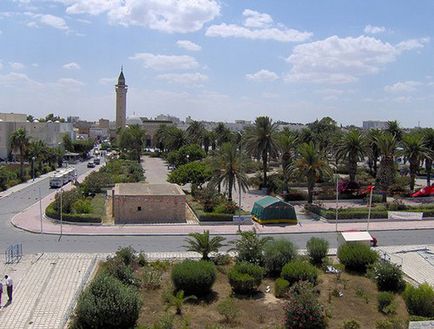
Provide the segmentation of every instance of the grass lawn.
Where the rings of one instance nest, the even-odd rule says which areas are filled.
[[[102,220],[103,223],[106,217],[105,200],[105,194],[99,193],[98,193],[91,200],[92,208],[91,214],[93,214],[100,217]]]
[[[227,266],[218,266],[217,279],[213,287],[213,293],[205,298],[197,301],[189,301],[184,304],[182,316],[175,316],[175,328],[184,328],[185,322],[189,324],[188,328],[206,329],[217,328],[249,328],[278,329],[283,328],[285,299],[276,299],[273,294],[274,280],[266,278],[261,285],[259,291],[255,296],[249,297],[233,296],[235,305],[239,308],[239,313],[234,324],[225,324],[222,317],[217,310],[217,305],[227,297],[231,296],[232,292],[226,275],[231,265]],[[377,292],[376,284],[366,277],[345,273],[341,274],[341,279],[337,284],[336,275],[322,273],[319,278],[320,300],[326,311],[328,322],[328,328],[342,328],[344,320],[356,320],[360,322],[362,329],[373,329],[377,320],[388,318],[377,310]],[[165,314],[166,306],[163,300],[164,293],[171,290],[170,267],[163,275],[162,284],[159,289],[151,290],[142,287],[140,291],[143,298],[143,304],[138,322],[138,329],[156,322]],[[403,299],[398,294],[395,298],[397,306],[395,316],[407,322],[408,314]],[[331,292],[336,288],[344,293],[342,297],[335,297]],[[268,285],[272,288],[270,293],[265,292]],[[174,309],[169,309],[170,314],[174,314]]]

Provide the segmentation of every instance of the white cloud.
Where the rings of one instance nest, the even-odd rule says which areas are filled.
[[[405,81],[401,82],[397,82],[391,85],[386,85],[384,88],[385,91],[391,93],[395,93],[412,92],[416,90],[416,88],[422,85],[422,83],[417,81]]]
[[[393,62],[404,50],[409,50],[423,46],[422,42],[416,43],[408,41],[402,42],[395,46],[391,44],[372,37],[364,36],[340,38],[335,35],[323,40],[303,44],[295,46],[291,55],[285,60],[292,65],[291,71],[286,78],[287,81],[301,81],[321,83],[347,83],[355,81],[361,76],[377,73],[385,64]]]
[[[15,86],[24,84],[37,86],[41,85],[40,83],[29,78],[26,74],[22,73],[11,72],[11,73],[4,75],[0,75],[0,85],[7,86]]]
[[[178,46],[179,47],[189,51],[199,51],[202,49],[201,46],[197,45],[197,44],[187,40],[178,40],[176,43]]]
[[[254,29],[250,29],[239,25],[223,23],[219,25],[213,25],[208,28],[205,35],[211,37],[221,37],[225,38],[230,37],[243,38],[255,40],[255,39],[264,40],[272,40],[282,42],[299,42],[304,41],[308,39],[313,35],[309,32],[301,32],[297,30],[284,28],[285,29],[274,28]]]
[[[12,70],[19,71],[24,69],[25,67],[25,65],[19,62],[10,62],[9,64]]]
[[[220,14],[220,6],[218,2],[214,0],[199,0],[189,1],[167,0],[163,1],[157,0],[60,0],[67,6],[66,11],[69,14],[83,14],[98,15],[106,12],[110,22],[114,24],[142,26],[152,29],[171,33],[175,32],[184,33],[197,31],[201,29],[205,23],[212,20]]]
[[[64,69],[71,70],[79,70],[81,68],[80,65],[74,62],[69,62],[71,63],[68,63],[62,66]]]
[[[199,65],[195,58],[185,55],[180,56],[172,55],[165,55],[146,53],[137,53],[133,56],[128,58],[132,60],[137,60],[141,61],[144,67],[156,70],[183,70],[194,69],[198,67]]]
[[[382,33],[386,31],[386,28],[384,26],[380,26],[366,25],[364,29],[364,31],[365,33],[374,34]]]
[[[177,73],[162,74],[157,76],[158,79],[167,81],[172,83],[187,84],[199,84],[208,80],[208,76],[205,75],[197,72],[195,73],[191,73],[175,74]]]
[[[84,83],[78,80],[70,78],[60,78],[59,80],[58,78],[56,85],[64,89],[72,90],[76,90],[81,88],[81,87],[85,85]]]
[[[117,78],[101,78],[100,80],[99,78],[99,83],[103,85],[114,84],[116,83]]]
[[[270,27],[273,22],[273,21],[272,17],[268,14],[255,11],[253,10],[247,9],[243,11],[243,16],[245,17],[244,26],[251,28],[263,28]]]
[[[419,48],[423,48],[430,40],[430,38],[424,37],[426,38],[412,39],[406,40],[399,43],[396,46],[398,50],[403,51],[415,49]]]
[[[279,77],[277,74],[271,71],[263,69],[262,69],[257,72],[252,74],[246,74],[246,78],[247,80],[256,81],[273,81],[278,79]]]
[[[39,16],[39,22],[42,24],[52,27],[56,29],[65,30],[69,30],[69,29],[64,19],[60,17],[48,14],[44,15]]]
[[[205,35],[211,37],[221,37],[225,38],[229,37],[265,40],[272,40],[282,42],[301,42],[310,38],[313,34],[310,32],[302,32],[295,29],[286,28],[283,24],[273,24],[273,20],[270,15],[247,9],[243,13],[244,18],[245,16],[244,26],[233,24],[228,24],[224,23],[217,25],[213,25],[208,28]]]

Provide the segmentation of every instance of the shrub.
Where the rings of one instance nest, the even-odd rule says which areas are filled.
[[[115,258],[119,258],[126,266],[131,265],[136,262],[137,258],[135,249],[130,246],[126,247],[119,247],[115,254]]]
[[[410,314],[415,315],[427,317],[434,317],[434,290],[427,282],[416,287],[410,286],[412,285],[407,285],[403,295],[405,301]]]
[[[125,284],[130,285],[137,285],[137,281],[134,275],[133,271],[131,267],[124,264],[120,258],[115,257],[106,261],[102,269],[108,274],[112,276],[120,281]]]
[[[264,270],[260,266],[246,262],[241,262],[234,265],[234,266],[230,271],[228,275],[230,284],[234,292],[240,294],[251,294],[255,292],[261,283],[263,276]]]
[[[314,285],[316,284],[318,275],[318,271],[314,266],[309,263],[302,260],[295,260],[288,263],[284,266],[282,270],[281,277],[289,282],[290,286],[299,281],[307,281]]]
[[[251,231],[246,231],[240,232],[240,239],[233,242],[236,246],[232,249],[237,251],[238,255],[237,260],[241,262],[247,262],[258,265],[262,266],[264,262],[264,252],[263,254],[265,244],[273,238],[266,237],[260,237],[257,235],[255,229]]]
[[[344,329],[360,329],[361,327],[360,323],[358,321],[354,320],[347,320],[349,321],[344,321],[343,328]]]
[[[277,298],[281,298],[285,296],[289,290],[290,286],[289,282],[286,280],[281,278],[277,278],[275,282],[274,289],[275,295]]]
[[[404,323],[404,321],[397,319],[381,319],[383,320],[378,320],[376,323],[376,329],[406,329],[407,327]]]
[[[217,309],[220,315],[224,316],[224,322],[228,323],[229,324],[234,323],[236,318],[239,314],[239,308],[235,305],[234,300],[230,297],[228,297],[221,302],[217,305]]]
[[[378,254],[368,246],[363,244],[355,243],[347,243],[339,246],[337,255],[341,263],[344,264],[346,270],[353,271],[361,273],[365,273],[368,266],[376,262],[378,258]]]
[[[79,199],[72,204],[72,213],[85,214],[91,213],[92,209],[92,205],[90,200],[86,199]]]
[[[297,255],[297,250],[293,243],[289,240],[285,239],[278,239],[274,240],[271,240],[266,243],[264,247],[264,264],[267,271],[269,275],[275,276],[279,275],[284,265],[295,258]]]
[[[327,256],[329,244],[327,240],[320,238],[313,237],[308,240],[308,241],[306,245],[308,255],[311,263],[315,265],[321,265],[323,261],[323,259]]]
[[[140,302],[138,295],[134,290],[124,285],[116,279],[108,275],[99,275],[81,295],[78,301],[75,314],[75,321],[73,328],[81,329],[92,328],[103,328],[107,329],[128,328],[134,327],[139,316]]]
[[[297,282],[290,290],[288,297],[288,302],[285,307],[285,312],[286,316],[285,323],[285,328],[290,329],[297,329],[301,328],[306,329],[322,329],[326,328],[326,320],[325,313],[322,306],[318,300],[318,295],[313,290],[313,286],[307,282]]]
[[[183,290],[187,296],[188,295],[203,296],[210,292],[216,278],[216,271],[215,266],[212,262],[200,260],[202,261],[186,260],[175,265],[172,270],[171,277],[174,286],[176,290]]]
[[[392,294],[394,293],[382,291],[384,292],[380,292],[377,297],[378,303],[378,310],[383,313],[386,314],[390,314],[389,307],[392,303],[394,299],[394,295]]]
[[[405,287],[405,282],[403,278],[403,274],[400,268],[396,265],[386,261],[382,261],[374,264],[369,270],[369,271],[375,280],[377,284],[378,290],[383,291],[401,292]]]
[[[143,272],[142,281],[144,287],[152,290],[157,289],[161,287],[162,277],[162,272],[151,267],[146,267]]]

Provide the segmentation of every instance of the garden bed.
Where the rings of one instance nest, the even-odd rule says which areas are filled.
[[[233,221],[233,217],[234,215],[238,215],[238,211],[234,214],[221,213],[213,212],[206,212],[203,210],[203,206],[190,195],[187,195],[187,202],[190,207],[193,211],[200,222],[231,222]],[[248,215],[251,214],[247,212],[242,210],[240,215]]]

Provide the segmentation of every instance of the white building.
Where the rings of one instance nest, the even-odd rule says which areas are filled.
[[[369,120],[371,121],[363,121],[363,129],[367,129],[365,130],[372,129],[386,129],[387,127],[387,121],[375,121]]]
[[[63,135],[68,134],[73,139],[75,138],[72,123],[50,122],[36,122],[18,121],[9,121],[0,119],[0,159],[7,159],[10,152],[10,136],[18,129],[23,128],[30,139],[41,140],[51,147],[59,146],[63,140]],[[4,115],[0,114],[0,118]]]

